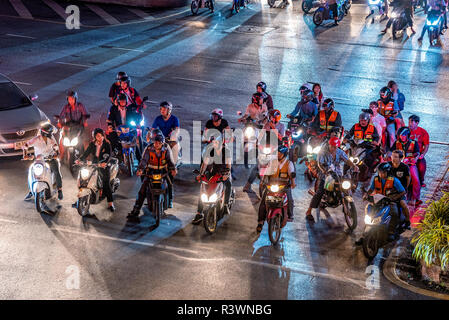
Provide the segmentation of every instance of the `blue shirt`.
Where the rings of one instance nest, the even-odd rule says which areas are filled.
[[[317,104],[311,101],[306,103],[305,104],[302,100],[297,103],[297,104],[294,110],[291,114],[292,116],[296,116],[299,112],[300,119],[310,120],[317,115],[318,111],[318,109]]]
[[[406,191],[405,190],[400,180],[395,177],[394,179],[393,186],[397,193],[401,193]],[[371,181],[370,191],[371,190],[375,190],[374,181],[376,176],[374,176]],[[383,189],[385,185],[386,181],[385,179],[379,179],[381,180],[382,188]]]
[[[169,119],[166,122],[163,118],[161,114],[160,116],[156,117],[153,123],[152,128],[157,128],[161,130],[165,137],[169,137],[171,133],[175,128],[180,127],[180,125],[179,121],[177,117],[173,115],[171,115]]]

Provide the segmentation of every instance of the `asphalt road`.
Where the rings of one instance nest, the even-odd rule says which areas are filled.
[[[132,78],[132,85],[151,100],[150,108],[144,112],[149,123],[159,113],[155,103],[168,99],[176,106],[173,112],[180,118],[182,127],[192,131],[192,120],[205,122],[212,108],[221,107],[234,127],[238,125],[236,112],[247,105],[258,81],[265,81],[277,107],[285,114],[293,109],[297,101],[299,85],[308,81],[321,83],[325,96],[333,97],[347,129],[356,121],[360,110],[377,97],[378,90],[391,79],[395,80],[407,98],[404,118],[416,112],[421,116],[421,125],[428,130],[432,140],[447,142],[449,97],[447,49],[447,37],[443,36],[443,47],[429,47],[427,40],[420,47],[416,35],[393,41],[390,34],[378,34],[384,24],[365,22],[366,6],[355,5],[338,27],[326,26],[315,28],[310,15],[303,16],[297,1],[285,9],[271,9],[264,3],[254,3],[236,15],[230,16],[228,2],[220,2],[214,15],[203,10],[196,18],[181,8],[153,20],[141,20],[104,27],[67,30],[62,22],[23,19],[14,14],[4,14],[0,22],[0,71],[19,83],[26,92],[39,94],[39,106],[49,117],[59,112],[68,89],[75,88],[91,114],[90,126],[103,126],[108,108],[107,93],[117,71],[125,70]],[[125,217],[132,207],[139,184],[136,178],[121,177],[122,183],[116,197],[117,213],[109,213],[104,202],[92,208],[98,219],[82,219],[70,205],[76,200],[76,182],[64,166],[64,198],[60,211],[53,217],[41,216],[35,212],[33,204],[22,201],[27,191],[26,183],[28,163],[15,159],[0,159],[0,280],[0,298],[5,299],[423,299],[427,298],[396,287],[383,277],[381,269],[388,250],[382,250],[374,261],[367,261],[360,248],[353,246],[363,230],[363,205],[359,193],[355,194],[360,224],[353,234],[346,233],[342,211],[336,210],[313,225],[306,224],[304,214],[311,197],[306,193],[310,186],[302,175],[304,167],[298,165],[297,187],[295,191],[295,220],[284,228],[280,245],[273,248],[268,239],[266,225],[260,236],[255,233],[258,196],[241,192],[248,173],[244,168],[236,167],[237,200],[232,215],[223,222],[214,236],[208,236],[202,227],[189,224],[195,213],[199,186],[193,182],[191,171],[197,166],[183,165],[176,181],[175,204],[159,228],[151,232],[147,229],[154,221],[147,209],[139,226],[126,225]],[[428,156],[428,185],[445,162],[449,147],[432,144]],[[77,270],[80,276],[79,289],[66,287]],[[415,18],[419,32],[425,18],[418,12]]]

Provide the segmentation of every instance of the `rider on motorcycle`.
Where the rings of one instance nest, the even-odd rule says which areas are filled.
[[[405,157],[404,162],[409,165],[410,173],[412,179],[411,188],[409,193],[408,198],[411,202],[415,202],[415,205],[419,205],[423,202],[420,200],[421,184],[419,178],[418,170],[416,165],[418,158],[420,154],[419,149],[419,145],[416,140],[410,138],[411,133],[409,127],[403,127],[398,130],[396,143],[395,143],[391,151],[397,150],[401,150],[405,153]]]
[[[222,175],[225,196],[224,203],[224,210],[225,214],[230,214],[229,204],[232,188],[232,183],[230,178],[231,174],[232,157],[231,150],[223,142],[220,136],[212,141],[213,148],[204,155],[199,174],[196,178],[198,182],[206,172],[212,175],[218,174]],[[203,204],[200,197],[198,201],[198,206],[197,213],[191,224],[199,224],[203,218]]]
[[[152,143],[146,147],[136,173],[138,176],[142,176],[146,170],[151,173],[152,170],[165,170],[170,173],[173,178],[177,174],[171,150],[165,143],[165,138],[162,133],[155,135]],[[140,210],[147,196],[147,190],[150,186],[150,180],[145,176],[132,211],[128,214],[127,219],[131,221],[139,222],[139,217]]]
[[[309,123],[314,119],[318,112],[317,104],[313,102],[314,96],[313,91],[303,85],[300,89],[301,96],[301,100],[297,104],[293,112],[287,115],[287,118],[292,118],[299,114],[300,121],[304,120]]]
[[[165,101],[160,104],[160,113],[162,114],[156,117],[152,125],[152,128],[159,128],[163,134],[166,138],[170,138],[170,136],[175,130],[179,129],[180,125],[179,119],[176,116],[172,115],[172,110],[173,106],[171,102]]]
[[[115,207],[113,203],[113,198],[112,191],[110,187],[110,172],[107,166],[107,162],[112,155],[112,149],[110,144],[105,138],[105,133],[101,128],[97,128],[92,131],[92,136],[93,140],[89,144],[86,150],[75,163],[78,164],[85,161],[87,157],[92,156],[92,163],[100,163],[99,175],[103,182],[103,194],[107,199],[108,204],[108,208],[111,212],[115,212]]]
[[[383,87],[380,91],[380,99],[378,100],[379,112],[382,116],[384,116],[387,123],[387,131],[389,135],[389,141],[386,142],[387,149],[392,147],[395,141],[397,127],[395,118],[398,112],[395,108],[394,100],[392,98],[392,94],[391,90],[387,87]]]
[[[296,175],[295,168],[294,164],[288,158],[288,148],[282,145],[278,146],[278,158],[276,164],[277,164],[273,171],[271,175],[264,175],[263,179],[264,185],[270,184],[273,180],[282,182],[289,187],[286,190],[288,201],[288,221],[293,221],[293,216],[294,202],[292,194],[292,189],[296,188],[295,179]],[[265,204],[265,200],[267,193],[266,188],[263,193],[259,208],[258,215],[258,224],[256,230],[259,234],[262,231],[263,225],[266,218],[267,210]]]
[[[120,82],[121,77],[127,76],[126,72],[121,71],[119,72],[118,72],[116,76],[116,80],[111,86],[109,92],[109,98],[110,98],[112,103],[115,104],[115,101],[121,89],[121,80]]]
[[[342,121],[341,116],[339,112],[334,110],[335,105],[333,100],[329,98],[324,100],[322,106],[322,110],[320,110],[311,125],[315,132],[319,134],[326,132],[330,133],[333,128],[338,128],[342,126]]]
[[[327,173],[332,164],[335,168],[335,172],[340,176],[344,175],[341,169],[341,163],[343,162],[353,169],[354,172],[358,172],[359,170],[357,166],[351,161],[343,150],[339,148],[341,144],[340,140],[336,136],[329,139],[327,148],[321,150],[317,157],[317,161],[319,169],[319,174],[317,182],[317,190],[312,199],[308,209],[306,213],[306,219],[313,222],[315,221],[311,211],[318,208],[324,193],[324,184]]]
[[[373,178],[372,183],[369,189],[365,195],[364,194],[364,199],[367,199],[368,195],[375,194],[381,194],[387,197],[392,201],[390,205],[391,221],[388,232],[390,240],[394,240],[394,232],[399,219],[398,206],[406,193],[406,192],[400,181],[396,178],[389,175],[392,166],[388,163],[381,163],[377,168],[378,175]]]
[[[51,169],[51,171],[55,173],[56,183],[58,191],[58,199],[61,200],[63,199],[62,186],[62,177],[60,171],[60,164],[58,158],[58,144],[55,139],[53,135],[55,127],[49,123],[41,127],[39,132],[40,134],[25,143],[24,149],[34,147],[34,154],[35,158],[47,158],[52,157],[52,160],[48,162]],[[29,193],[25,198],[25,200],[29,200],[33,195],[30,191]]]
[[[227,120],[223,118],[223,110],[219,108],[213,109],[210,115],[210,119],[206,122],[204,131],[203,132],[203,136],[205,137],[209,137],[210,139],[209,134],[207,134],[208,129],[209,130],[217,130],[220,134],[221,135],[225,135],[228,139],[227,135],[230,135],[230,128],[229,124]]]
[[[405,190],[407,190],[411,182],[410,171],[409,167],[401,161],[404,159],[404,154],[402,150],[396,150],[392,152],[392,159],[389,163],[391,166],[390,174],[394,177],[398,179],[401,183]],[[410,224],[410,217],[408,205],[407,205],[405,195],[401,199],[400,204],[403,210],[406,221],[409,226]]]
[[[412,0],[396,0],[390,3],[390,4],[393,8],[393,12],[397,13],[399,16],[404,10],[405,14],[405,17],[410,27],[413,34],[417,33],[416,32],[413,28],[413,9]],[[386,25],[385,29],[382,30],[381,33],[386,33],[388,29],[392,25],[395,18],[390,18]]]
[[[126,94],[122,93],[120,94],[119,94],[116,100],[116,104],[112,105],[110,108],[108,115],[107,122],[111,124],[116,128],[122,125],[126,125],[127,124],[127,120],[128,119],[132,112],[131,108],[127,108],[128,102],[128,98]]]
[[[273,103],[272,96],[267,93],[266,90],[267,86],[266,83],[261,81],[256,86],[256,91],[260,93],[264,93],[266,94],[266,98],[264,98],[264,103],[266,104],[267,108],[268,112],[269,111],[273,109]]]
[[[428,11],[427,15],[429,20],[433,21],[437,19],[439,16],[443,15],[446,10],[446,4],[444,0],[428,0],[428,6],[430,10]],[[426,22],[424,23],[421,35],[418,39],[419,43],[420,42],[422,41],[425,34],[429,27]],[[443,19],[441,19],[439,28],[440,32],[439,34],[442,34],[443,26]],[[439,40],[439,36],[438,34],[438,38]]]
[[[385,117],[379,114],[378,109],[379,111],[379,106],[377,101],[371,101],[369,105],[369,110],[370,111],[366,110],[370,115],[370,123],[374,125],[376,128],[377,132],[381,139],[382,139],[384,131],[386,130],[386,122]],[[363,112],[366,109],[362,109]]]
[[[262,123],[266,120],[267,113],[268,111],[266,106],[263,102],[263,94],[258,92],[257,92],[253,94],[252,99],[252,103],[248,105],[246,110],[243,116],[237,120],[240,122],[244,121],[244,119],[250,118],[255,121]]]

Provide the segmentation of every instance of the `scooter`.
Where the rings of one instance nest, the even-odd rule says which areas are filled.
[[[368,259],[374,258],[377,254],[379,249],[388,243],[388,233],[389,225],[391,222],[391,207],[390,209],[391,200],[383,195],[379,194],[369,197],[369,203],[365,209],[365,228],[364,228],[362,245],[364,254]],[[401,207],[398,205],[399,217],[399,222],[395,229],[395,236],[397,237],[405,231],[406,229],[404,225],[406,220]]]
[[[248,117],[243,120],[244,126],[243,134],[244,146],[244,162],[245,168],[249,169],[248,160],[249,162],[248,156],[250,151],[254,150],[255,151],[257,147],[259,135],[259,130],[264,127],[256,121]],[[240,111],[236,114],[240,115],[242,114]]]
[[[406,30],[408,26],[408,22],[405,15],[405,12],[403,11],[399,13],[393,11],[390,17],[394,19],[392,25],[392,35],[394,40],[398,38],[396,36],[397,34],[398,33],[402,33]]]
[[[148,169],[145,173],[146,178],[149,179],[149,186],[147,189],[147,200],[149,205],[149,209],[152,211],[155,216],[156,222],[153,228],[157,228],[160,224],[160,221],[165,214],[165,211],[168,207],[168,186],[167,179],[170,179],[166,170],[158,170]]]
[[[273,183],[266,186],[265,192],[267,192],[265,199],[265,203],[267,212],[266,219],[267,219],[268,227],[269,238],[272,244],[272,245],[276,245],[279,241],[283,229],[287,223],[288,219],[288,199],[286,190],[290,185],[279,183]]]
[[[429,38],[429,42],[431,46],[435,45],[439,38],[440,33],[441,29],[441,23],[442,15],[436,16],[428,14],[426,21],[426,24],[428,28],[427,31]]]
[[[94,164],[89,161],[77,163],[80,168],[78,178],[78,187],[79,189],[77,197],[78,199],[75,205],[74,205],[78,212],[83,218],[89,214],[90,205],[99,203],[103,198],[102,194],[103,182],[99,175],[99,168],[100,164]],[[109,171],[110,177],[109,182],[112,193],[116,192],[120,185],[120,181],[117,177],[119,169],[117,158],[109,158],[106,167]]]
[[[327,2],[322,2],[316,11],[314,12],[313,19],[314,24],[317,26],[321,25],[325,20],[329,20],[334,19],[332,11],[330,11],[329,6]],[[346,13],[346,8],[344,3],[338,2],[337,1],[338,13],[338,21],[341,21]]]
[[[291,137],[293,143],[291,147],[290,154],[290,159],[295,163],[305,155],[306,151],[306,146],[305,142],[307,138],[307,126],[304,121],[300,121],[299,117],[293,117],[289,122],[287,128],[286,135]]]
[[[124,125],[126,126],[120,126],[117,128],[117,132],[122,148],[122,153],[120,156],[126,169],[128,175],[131,177],[133,176],[137,169],[136,153],[137,145],[138,145],[137,138],[137,132],[136,128],[131,127]]]
[[[191,11],[193,15],[197,15],[199,10],[199,8],[209,8],[212,14],[214,12],[215,4],[214,0],[192,0],[191,5]]]

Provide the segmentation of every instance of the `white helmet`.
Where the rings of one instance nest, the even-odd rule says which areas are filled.
[[[211,113],[211,117],[214,114],[218,115],[220,118],[220,120],[223,116],[223,110],[219,108],[214,109]]]

